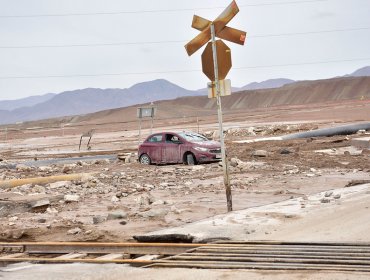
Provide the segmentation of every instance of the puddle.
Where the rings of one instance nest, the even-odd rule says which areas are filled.
[[[79,157],[61,158],[55,159],[41,160],[33,161],[35,160],[23,162],[20,163],[29,166],[33,166],[37,167],[42,166],[46,166],[54,164],[68,164],[75,163],[79,161],[82,161],[87,162],[96,160],[107,159],[111,161],[117,159],[117,155],[98,155],[94,156],[87,156]],[[15,168],[16,164],[7,164],[8,169],[9,168]]]

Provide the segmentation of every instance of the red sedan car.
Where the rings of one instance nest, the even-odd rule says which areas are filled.
[[[168,132],[161,132],[150,135],[139,147],[138,154],[140,164],[149,164],[184,163],[190,165],[202,162],[206,162],[219,161],[221,158],[221,147],[219,142],[209,140],[205,137],[199,134],[192,132],[182,132],[178,133]]]

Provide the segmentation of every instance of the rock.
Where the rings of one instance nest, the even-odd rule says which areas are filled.
[[[36,221],[39,223],[46,223],[47,220],[44,218],[40,218]]]
[[[140,216],[144,218],[160,218],[165,216],[168,212],[168,210],[164,209],[152,209],[141,213],[139,213],[139,217]]]
[[[152,203],[153,207],[155,205],[162,205],[166,203],[162,200],[157,200]]]
[[[107,220],[122,219],[126,219],[127,217],[127,213],[123,211],[118,211],[114,212],[108,213]]]
[[[25,231],[21,229],[13,229],[15,230],[5,231],[1,232],[0,235],[6,239],[18,239],[22,238],[25,233]]]
[[[337,194],[332,197],[335,199],[340,199],[341,198],[341,194]]]
[[[70,235],[74,235],[78,234],[82,232],[81,228],[77,227],[72,229],[71,229],[67,231],[67,234]]]
[[[46,173],[51,172],[53,171],[52,167],[48,166],[41,166],[37,168],[40,170],[38,171],[44,172],[48,172]]]
[[[62,170],[60,170],[64,173],[70,173],[72,170],[72,165],[66,164],[62,167]]]
[[[330,203],[330,199],[326,198],[322,198],[320,201],[322,203]]]
[[[121,198],[123,196],[122,192],[118,192],[114,195],[118,198]]]
[[[329,191],[325,192],[325,195],[323,196],[328,197],[332,196],[333,192],[334,191]]]
[[[233,167],[242,167],[248,165],[248,163],[244,162],[241,160],[237,158],[231,158],[230,161],[230,165]]]
[[[124,221],[120,221],[119,224],[124,225],[128,224],[127,223],[127,221],[123,220]]]
[[[57,181],[59,182],[50,183],[49,186],[50,189],[53,189],[65,187],[69,187],[72,183],[69,181]]]
[[[32,170],[32,168],[31,167],[24,164],[17,164],[15,168],[16,168],[17,171],[23,172],[27,172]]]
[[[152,195],[148,194],[143,194],[145,195],[140,195],[140,196],[135,198],[134,200],[141,206],[149,205],[153,203],[154,201],[154,197]]]
[[[133,163],[137,161],[137,156],[135,154],[131,153],[130,153],[126,155],[124,159],[125,163]]]
[[[32,189],[33,192],[38,193],[45,193],[46,191],[45,187],[39,185],[35,185]]]
[[[80,196],[78,195],[65,195],[64,197],[64,201],[68,203],[71,202],[79,202],[80,198]]]
[[[295,150],[291,148],[284,148],[280,150],[280,154],[290,154],[295,153]]]
[[[48,207],[46,210],[47,213],[53,214],[58,213],[58,210],[54,209],[56,208]]]
[[[120,201],[120,199],[116,196],[114,195],[113,197],[112,195],[111,202],[116,203]]]
[[[33,210],[46,210],[46,209],[50,204],[50,203],[49,199],[43,199],[39,200],[31,204],[32,211]]]
[[[14,222],[18,220],[18,217],[16,216],[12,216],[14,217],[11,217],[7,220],[10,222]]]
[[[93,219],[93,224],[98,224],[103,222],[106,221],[106,217],[102,216],[94,216]]]
[[[252,152],[252,156],[259,157],[267,157],[268,153],[267,151],[263,150],[256,150]]]

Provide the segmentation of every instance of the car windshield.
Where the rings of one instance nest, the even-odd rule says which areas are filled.
[[[199,142],[210,141],[207,138],[199,134],[195,133],[185,132],[181,132],[183,133],[179,133],[179,135],[187,140],[187,141],[192,142]]]

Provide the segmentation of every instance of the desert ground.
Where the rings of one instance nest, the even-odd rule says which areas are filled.
[[[363,131],[351,135],[305,138],[292,140],[239,143],[234,141],[249,140],[353,123],[365,122],[370,120],[370,102],[365,100],[361,102],[340,102],[333,104],[312,104],[308,106],[288,106],[244,111],[226,112],[224,116],[224,127],[234,211],[227,214],[222,168],[220,163],[193,165],[142,165],[137,162],[137,146],[140,141],[137,120],[122,122],[104,116],[99,119],[89,118],[69,126],[62,126],[33,122],[16,129],[2,130],[0,146],[0,214],[0,241],[134,241],[134,237],[151,233],[180,232],[193,234],[197,242],[204,242],[208,239],[225,238],[235,240],[285,240],[370,242],[369,208],[370,204],[370,148],[357,147],[352,140],[356,138],[370,138],[369,132]],[[141,134],[142,140],[151,132],[193,130],[217,140],[217,118],[215,113],[205,116],[155,119],[152,128],[150,120],[143,120]],[[369,279],[369,274],[323,273],[292,273],[288,276],[283,273],[273,274],[260,272],[210,271],[192,271],[202,279],[240,279],[247,275],[256,279]],[[91,129],[95,129],[88,149],[86,145],[88,139],[83,137],[80,151],[79,144],[81,134]],[[142,274],[139,269],[125,270],[132,279],[139,279]],[[225,224],[208,229],[226,217],[233,230],[225,230]],[[111,279],[116,279],[120,267],[112,266]],[[187,279],[185,270],[172,279]],[[47,181],[33,182],[26,180],[41,176]],[[20,274],[4,274],[6,279],[16,279]],[[54,181],[47,179],[60,175],[67,179]],[[159,276],[161,270],[156,270],[151,279]],[[86,272],[90,269],[88,265],[79,267]],[[237,217],[242,213],[247,218],[242,221]],[[24,182],[19,185],[9,185],[9,182]],[[41,268],[31,267],[35,274]],[[210,221],[209,227],[203,225]]]

